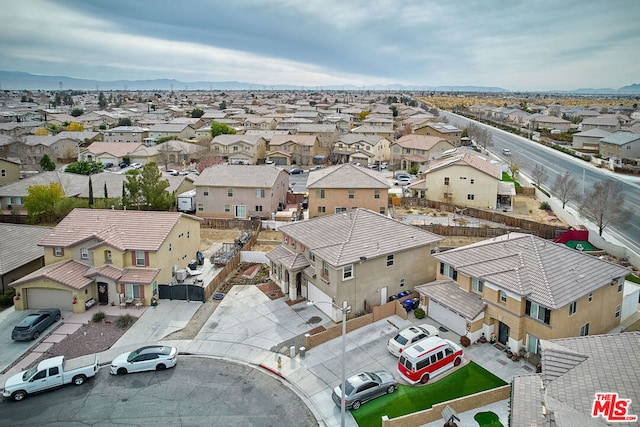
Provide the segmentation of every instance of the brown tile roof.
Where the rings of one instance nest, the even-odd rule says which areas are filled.
[[[270,146],[282,145],[289,142],[292,142],[298,145],[307,146],[313,146],[317,140],[317,136],[313,135],[285,135],[277,134],[272,137],[270,142]]]
[[[158,250],[165,240],[170,232],[183,217],[198,218],[174,212],[85,209],[76,208],[59,223],[48,236],[41,240],[39,244],[46,247],[69,247],[91,238],[96,238],[119,250],[138,250],[153,251]]]
[[[119,281],[123,283],[142,284],[149,284],[153,282],[161,271],[160,269],[140,268],[125,268],[122,276]]]
[[[487,304],[483,300],[481,296],[472,292],[468,292],[460,288],[457,283],[451,280],[439,280],[417,286],[414,289],[422,295],[424,295],[445,306],[450,310],[465,317],[468,320],[473,320],[483,311]]]
[[[386,177],[383,173],[370,169],[350,164],[341,164],[343,165],[331,166],[310,172],[307,181],[307,188],[311,189],[322,188],[340,188],[342,189],[349,188],[388,189],[390,186]]]
[[[68,287],[79,290],[84,288],[94,281],[90,278],[85,277],[85,273],[89,267],[86,265],[73,260],[67,260],[45,266],[34,272],[27,275],[22,278],[11,283],[10,286],[20,285],[40,279],[47,279]]]
[[[115,281],[119,280],[122,276],[123,270],[117,267],[110,265],[105,265],[98,267],[90,267],[87,271],[85,275],[86,277],[90,277],[92,278],[97,276],[101,276],[109,278]]]
[[[501,179],[502,175],[500,167],[490,162],[486,157],[479,155],[474,152],[465,152],[455,155],[443,157],[429,164],[427,168],[424,171],[425,174],[448,167],[452,165],[466,165],[478,170],[499,180]]]
[[[435,146],[438,142],[443,141],[448,142],[446,143],[451,144],[450,142],[440,137],[436,136],[426,135],[413,134],[409,134],[401,137],[395,143],[404,148],[411,148],[418,149],[429,150]]]

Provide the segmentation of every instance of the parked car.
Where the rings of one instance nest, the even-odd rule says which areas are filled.
[[[124,162],[119,163],[119,167],[122,168],[120,169],[128,167],[128,163]]]
[[[176,176],[180,173],[177,170],[173,169],[167,169],[165,172],[170,175],[175,176]]]
[[[5,383],[3,390],[3,397],[12,399],[16,401],[23,400],[27,395],[48,390],[72,383],[75,385],[82,385],[90,377],[94,377],[98,369],[97,355],[93,354],[69,360],[65,360],[64,356],[59,356],[43,360],[29,370],[20,372],[8,378]]]
[[[387,371],[376,371],[374,372],[363,372],[348,378],[345,383],[345,408],[355,410],[359,409],[362,404],[381,396],[385,394],[392,394],[397,388],[397,384],[393,375]],[[334,388],[332,398],[337,406],[341,407],[342,391],[342,384]]]
[[[111,162],[108,162],[103,165],[105,169],[106,168],[111,168],[115,165]]]
[[[387,348],[391,354],[392,354],[398,358],[404,349],[426,338],[434,336],[439,336],[439,331],[435,326],[425,323],[418,325],[409,327],[401,331],[394,337],[388,340]]]
[[[139,348],[129,353],[123,353],[114,358],[111,364],[110,373],[114,375],[124,375],[128,373],[153,370],[161,371],[175,366],[177,362],[178,352],[177,348],[168,346],[158,345],[152,345]]]
[[[314,165],[316,166],[312,166],[309,170],[309,171],[313,171],[322,169],[322,166],[318,165]]]
[[[134,169],[138,169],[142,168],[142,164],[138,163],[132,163],[130,166]]]
[[[43,309],[28,315],[19,322],[14,328],[12,332],[12,340],[35,340],[52,324],[60,320],[61,318],[61,313],[59,309],[55,308],[50,308],[48,309]]]
[[[290,170],[289,173],[293,175],[296,174],[300,174],[304,173],[304,170],[300,168],[294,168]]]
[[[405,186],[411,184],[412,180],[411,177],[407,176],[398,176],[394,181],[394,185],[401,186]]]

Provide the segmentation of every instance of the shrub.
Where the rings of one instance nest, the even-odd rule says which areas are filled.
[[[469,337],[465,336],[461,336],[460,339],[460,343],[463,347],[467,347],[469,346],[471,342]]]
[[[551,210],[551,207],[549,203],[545,201],[541,203],[540,202],[539,209],[542,210]]]
[[[417,308],[414,310],[414,314],[416,318],[417,319],[421,319],[425,318],[426,313],[425,312],[422,308]]]
[[[92,320],[94,323],[98,323],[103,320],[106,316],[106,314],[104,312],[100,311],[93,314],[95,315],[92,316]]]
[[[122,315],[117,318],[116,322],[116,326],[120,328],[125,329],[129,327],[135,322],[135,318],[132,316],[128,314],[124,315]]]
[[[0,306],[4,307],[13,305],[13,299],[15,295],[15,291],[13,288],[9,288],[5,293],[0,295]]]

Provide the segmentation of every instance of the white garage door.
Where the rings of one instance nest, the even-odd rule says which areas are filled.
[[[64,311],[73,311],[72,296],[72,292],[68,291],[42,288],[31,288],[26,290],[27,294],[27,300],[28,308],[34,309],[35,308],[58,308]]]
[[[316,302],[317,309],[318,308],[328,316],[332,318],[332,320],[336,321],[336,318],[334,318],[336,310],[334,310],[332,303],[331,297],[323,292],[310,282],[308,284],[308,300]]]
[[[462,316],[450,310],[446,307],[431,299],[429,299],[428,312],[428,316],[441,324],[445,327],[458,334],[463,335],[466,333],[466,319]]]

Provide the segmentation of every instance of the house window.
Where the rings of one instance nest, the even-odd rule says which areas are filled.
[[[379,213],[384,215],[385,213],[386,215],[386,211],[385,207],[380,207],[379,212]]]
[[[168,247],[168,251],[171,252],[172,250],[172,243],[169,243]]]
[[[152,284],[152,295],[154,296],[158,295],[158,286],[157,281],[154,280]]]
[[[112,254],[110,250],[105,250],[104,253],[104,262],[107,264],[111,264],[112,262]]]
[[[592,302],[593,298],[593,294],[591,292],[588,296],[588,301],[589,303]]]
[[[146,266],[145,257],[145,252],[143,251],[135,251],[135,265],[138,266]]]
[[[265,190],[263,188],[259,188],[257,189],[256,190],[256,198],[264,198],[265,196]]]
[[[379,199],[380,197],[380,191],[376,189],[375,191],[374,189],[374,199]]]
[[[546,324],[550,324],[550,310],[542,306],[537,303],[527,300],[526,301],[525,314],[533,318],[540,320]]]
[[[231,212],[231,205],[227,204],[224,207],[224,212],[228,213]]]
[[[190,238],[190,231],[187,231],[187,238]]]
[[[323,199],[325,198],[325,190],[323,189],[317,189],[316,192],[316,198]]]
[[[474,184],[474,179],[470,179],[470,184]]]
[[[233,188],[229,188],[228,187],[227,192],[228,197],[233,197]]]
[[[619,281],[617,289],[618,294],[619,293],[621,293],[623,289],[623,286],[622,281]]]
[[[322,273],[321,273],[323,278],[328,279],[329,275],[328,276],[329,271],[328,270],[328,266],[327,262],[323,260],[322,263]]]
[[[125,287],[125,297],[128,299],[139,299],[140,297],[140,285],[136,284],[126,284]]]
[[[585,336],[589,335],[589,323],[587,323],[582,326],[581,325],[580,332],[579,336]]]
[[[343,280],[347,280],[348,279],[353,278],[353,266],[354,265],[350,264],[343,267]]]
[[[86,260],[90,259],[89,258],[89,252],[87,248],[81,248],[80,253],[81,259]]]
[[[620,317],[621,309],[621,305],[617,305],[615,308],[614,316],[615,318],[619,318]]]
[[[472,281],[472,290],[477,293],[482,294],[483,290],[484,282],[480,280],[473,278]]]
[[[350,199],[354,199],[355,197],[355,191],[353,190],[348,190],[348,198]]]
[[[400,287],[404,287],[405,283],[405,279],[403,278],[401,278],[399,282]]]
[[[576,313],[577,309],[577,301],[574,301],[569,304],[569,316],[570,316]]]
[[[392,254],[387,256],[387,259],[386,263],[387,267],[395,265],[394,264],[394,255]]]
[[[60,257],[64,255],[64,251],[62,247],[54,247],[54,256],[59,257]]]
[[[336,207],[335,209],[335,213],[347,212],[347,208],[345,207]]]
[[[255,211],[258,212],[262,212],[263,210],[263,206],[261,205],[256,205],[255,207]]]
[[[325,213],[326,211],[326,207],[324,206],[319,206],[318,209],[318,213]]]
[[[198,211],[202,211],[204,210],[203,205],[204,204],[199,203],[198,206]]]
[[[468,194],[467,197],[468,200],[474,200],[475,197],[474,194]]]
[[[441,262],[440,267],[440,273],[443,275],[453,279],[454,281],[457,280],[457,270],[447,264]]]
[[[444,185],[449,185],[449,177],[445,177],[444,180]]]
[[[6,177],[6,170],[4,169],[3,168],[0,172],[0,174],[2,177]]]
[[[500,289],[499,294],[500,302],[502,303],[506,303],[507,301],[507,296],[505,291],[501,290]]]
[[[209,195],[209,191],[208,188],[205,188],[203,192],[204,196],[208,196]]]

